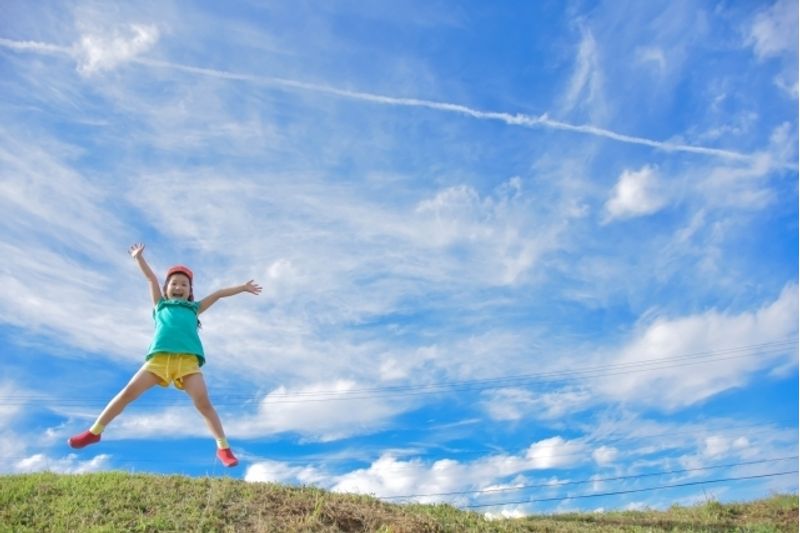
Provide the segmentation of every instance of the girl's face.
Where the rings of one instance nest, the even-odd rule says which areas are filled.
[[[192,289],[190,280],[186,275],[179,273],[171,275],[167,283],[165,292],[165,296],[169,299],[189,300],[192,294]]]

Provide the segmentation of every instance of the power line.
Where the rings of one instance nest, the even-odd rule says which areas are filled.
[[[709,358],[713,361],[727,359],[719,357],[733,353],[745,351],[744,354],[734,355],[729,358],[750,357],[757,355],[763,355],[766,350],[770,355],[774,352],[779,353],[785,349],[796,344],[796,340],[784,340],[712,351],[698,352],[674,356],[621,363],[614,363],[579,369],[561,370],[482,379],[433,383],[434,384],[392,386],[352,389],[345,391],[316,391],[285,393],[271,393],[270,398],[311,396],[315,398],[324,395],[340,396],[343,392],[350,394],[373,393],[402,393],[418,391],[428,393],[429,391],[436,392],[443,388],[457,390],[471,390],[472,386],[476,388],[486,388],[485,385],[492,384],[503,386],[512,383],[551,378],[580,376],[582,374],[618,369],[636,371],[636,367],[666,363],[689,359],[694,360],[700,359],[700,363],[705,362],[700,358]],[[757,353],[745,353],[752,350],[762,350]],[[599,374],[602,376],[619,374]]]
[[[712,351],[696,352],[675,356],[649,359],[624,363],[614,363],[594,366],[576,370],[575,369],[533,373],[484,379],[444,382],[422,385],[412,385],[349,389],[346,393],[395,392],[403,392],[443,387],[467,387],[473,385],[484,385],[490,383],[504,384],[508,382],[524,381],[588,373],[610,369],[625,369],[633,367],[663,363],[687,359],[696,359],[704,357],[712,357],[745,351],[758,350],[776,351],[780,352],[787,348],[796,344],[796,340],[787,340],[736,347]],[[342,393],[339,391],[308,391],[310,392],[280,393],[273,393],[271,397],[292,396],[317,396],[325,394],[337,395]],[[760,352],[756,354],[739,355],[734,357],[746,357],[764,354]]]
[[[489,504],[475,504],[464,506],[466,508],[494,507],[508,505],[514,505],[555,501],[562,501],[574,499],[593,498],[607,496],[614,496],[626,494],[666,489],[717,483],[748,480],[781,476],[792,474],[797,474],[798,470],[787,471],[756,475],[737,477],[681,483],[642,488],[600,493],[574,495],[561,497],[545,498],[500,502]]]
[[[777,462],[793,459],[798,459],[798,455],[784,457],[735,463],[657,472],[653,472],[633,475],[602,478],[593,478],[575,481],[564,481],[536,484],[520,485],[515,487],[488,489],[421,494],[388,496],[376,496],[381,499],[387,500],[460,495],[479,495],[521,491],[533,488],[547,488],[603,482],[629,480],[686,473],[744,466]]]
[[[618,437],[612,440],[598,441],[587,441],[585,445],[602,446],[612,443],[617,443],[627,441],[633,441],[644,440],[666,436],[691,435],[708,435],[708,432],[702,431],[695,431],[691,432],[671,432],[639,436],[627,437]],[[583,449],[578,451],[565,453],[538,453],[529,455],[525,453],[524,457],[529,460],[562,458],[567,457],[582,456],[586,456],[587,452]],[[716,431],[712,433],[715,435],[726,435],[737,430],[762,425],[760,424],[750,424],[746,425],[728,427],[721,431]],[[493,457],[487,450],[482,451],[471,451],[454,454],[455,457],[459,457],[483,455]],[[748,432],[748,436],[774,432],[776,428],[768,427],[755,431]],[[411,466],[404,466],[401,465],[393,467],[399,471],[415,467]],[[514,457],[520,455],[515,453],[495,454],[496,455],[504,455]],[[308,464],[304,461],[296,461],[297,464]],[[290,465],[296,462],[289,461]],[[682,448],[686,446],[679,446]]]
[[[592,478],[575,481],[566,481],[550,483],[525,485],[501,489],[484,489],[480,490],[389,496],[374,496],[383,500],[393,500],[400,499],[409,500],[414,498],[467,495],[486,495],[504,492],[516,492],[533,488],[549,488],[592,483],[629,480],[694,472],[725,468],[731,468],[784,461],[799,458],[795,455],[783,457],[683,469],[604,478]],[[641,492],[706,484],[724,482],[748,480],[786,475],[799,472],[797,470],[737,477],[670,484],[634,489],[630,489],[600,493],[582,494],[569,496],[498,502],[486,504],[475,504],[463,506],[467,508],[493,507],[509,505],[578,499],[620,495]],[[174,465],[175,461],[158,460],[148,462],[170,463]]]
[[[412,391],[381,391],[371,395],[349,396],[353,391],[343,391],[327,397],[318,397],[301,399],[271,400],[277,396],[270,394],[268,405],[336,401],[347,401],[373,399],[383,397],[407,397],[424,396],[442,393],[473,391],[500,388],[532,381],[533,377],[516,377],[514,378],[503,378],[502,383],[498,380],[486,380],[481,383],[472,384],[467,386],[439,384],[430,386],[428,390]],[[670,369],[694,365],[712,363],[755,356],[764,354],[760,353],[715,358],[701,361],[691,361],[678,364],[655,366],[647,368],[633,368],[616,372],[599,372],[590,374],[588,370],[561,373],[561,379],[550,379],[546,381],[567,381],[583,378],[587,379],[592,378],[618,376],[636,373]],[[295,398],[296,394],[286,394],[286,396]],[[537,376],[543,380],[548,376]]]
[[[641,435],[627,436],[619,436],[609,435],[614,438],[602,440],[588,440],[581,443],[590,446],[605,446],[611,444],[628,441],[639,441],[668,436],[672,437],[683,436],[704,436],[710,434],[707,429],[687,431],[673,431]],[[113,462],[120,463],[143,464],[198,464],[198,461],[163,459],[120,459],[115,457]],[[500,455],[513,456],[521,456],[516,452],[505,452],[499,453],[495,450],[485,449],[487,450],[477,450],[461,451],[448,457],[464,457],[484,455],[488,457]],[[530,455],[524,454],[525,459],[551,459],[586,455],[586,451],[582,449],[576,452],[562,453],[539,453]],[[715,430],[711,432],[714,436],[725,435],[744,429],[762,426],[762,422],[732,426],[727,426],[721,430]],[[292,465],[306,465],[314,458],[296,459],[282,459],[271,457],[270,460]],[[763,427],[760,429],[748,432],[748,436],[775,432],[775,427]],[[335,461],[327,459],[320,461],[325,463],[353,461],[358,462],[359,458],[343,457]],[[25,459],[30,455],[9,455],[7,459]],[[398,470],[412,467],[395,466]],[[258,462],[261,458],[253,458],[250,462]],[[315,458],[320,454],[314,454]],[[245,441],[248,439],[239,439]]]
[[[797,343],[795,339],[729,348],[715,351],[698,352],[676,356],[623,363],[616,363],[576,369],[544,372],[475,380],[442,382],[422,385],[404,385],[353,389],[342,391],[329,390],[283,393],[272,392],[265,396],[226,394],[217,389],[213,395],[224,400],[214,400],[215,405],[239,405],[239,401],[227,401],[227,399],[257,401],[269,400],[269,405],[332,401],[347,401],[373,399],[383,397],[412,397],[451,392],[492,389],[535,381],[546,381],[553,382],[624,375],[641,372],[656,371],[765,355],[777,355]],[[27,403],[53,401],[63,405],[85,405],[89,403],[104,403],[111,398],[90,397],[57,399],[39,395],[15,394],[0,397],[0,405],[19,405]],[[149,403],[138,400],[137,405]]]

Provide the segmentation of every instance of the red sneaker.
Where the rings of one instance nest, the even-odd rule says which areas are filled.
[[[233,467],[238,465],[238,460],[233,454],[230,448],[226,448],[222,449],[217,449],[216,455],[220,460],[226,467]]]
[[[68,441],[69,446],[73,448],[82,448],[88,445],[96,443],[101,440],[101,435],[96,435],[88,430],[80,434],[69,438]]]

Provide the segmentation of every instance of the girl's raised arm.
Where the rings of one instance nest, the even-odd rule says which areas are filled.
[[[228,288],[218,290],[201,300],[198,310],[198,314],[202,313],[221,298],[229,297],[243,292],[247,292],[252,294],[257,295],[262,291],[262,287],[254,282],[252,279],[244,284]]]
[[[153,305],[157,305],[162,298],[161,288],[157,277],[148,264],[143,256],[144,244],[142,243],[135,243],[130,247],[129,252],[132,257],[136,262],[140,269],[147,279],[150,289]]]

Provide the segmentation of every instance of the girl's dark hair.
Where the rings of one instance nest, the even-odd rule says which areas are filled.
[[[175,272],[167,277],[164,282],[162,289],[162,294],[166,296],[169,281],[173,275],[179,274],[186,275],[180,272]],[[190,291],[189,298],[188,296],[187,300],[194,303],[193,284],[192,279],[187,277],[189,279]],[[197,328],[199,329],[202,327],[201,322],[198,318],[197,320]]]

